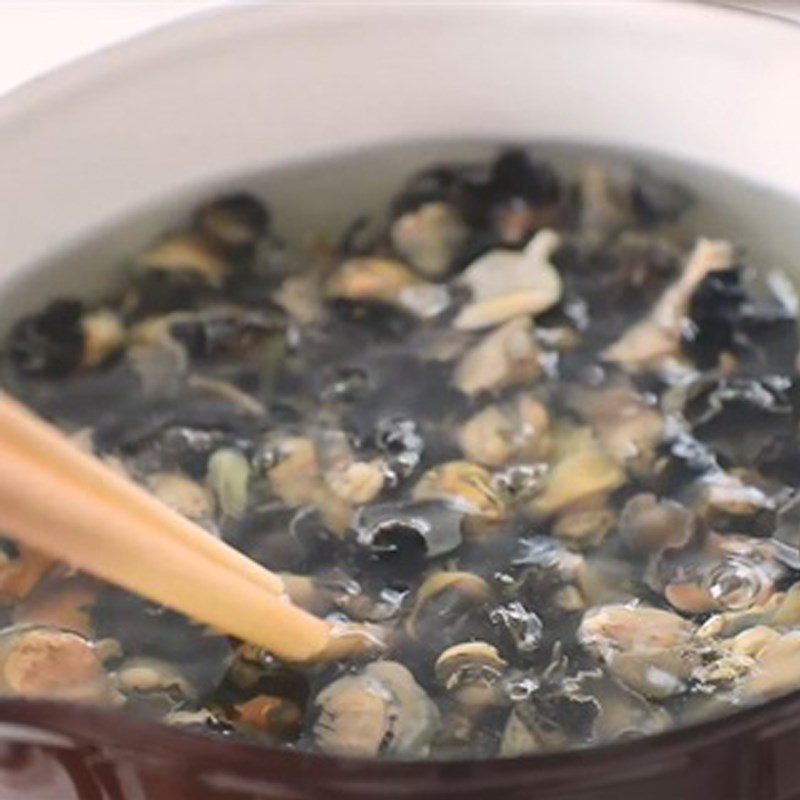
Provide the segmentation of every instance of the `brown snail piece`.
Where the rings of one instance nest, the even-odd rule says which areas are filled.
[[[77,633],[49,626],[19,626],[0,631],[0,689],[12,694],[33,697],[47,697],[105,704],[116,703],[116,695],[102,663],[102,654],[92,641]]]
[[[316,697],[314,703],[318,710],[318,716],[313,730],[317,746],[324,752],[338,755],[363,756],[391,755],[410,757],[422,757],[426,755],[439,724],[439,714],[437,708],[405,667],[395,662],[379,661],[368,665],[359,673],[342,677],[325,687]]]

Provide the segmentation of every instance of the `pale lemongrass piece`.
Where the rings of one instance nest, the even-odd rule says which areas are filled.
[[[693,293],[706,276],[714,272],[730,269],[733,264],[733,249],[729,242],[722,240],[712,240],[701,238],[697,242],[679,279],[665,290],[647,317],[629,328],[601,354],[604,360],[619,363],[632,369],[646,368],[672,356],[679,355],[682,330]]]
[[[207,558],[203,553],[193,549],[189,541],[160,535],[160,529],[149,520],[137,518],[111,499],[93,493],[90,488],[73,483],[47,469],[36,454],[32,455],[15,443],[6,441],[0,465],[0,529],[17,539],[85,571],[265,649],[284,659],[301,662],[316,659],[326,652],[332,638],[329,624],[294,606],[286,597],[278,597],[231,569]]]
[[[50,466],[51,470],[70,478],[74,483],[89,486],[96,495],[125,508],[127,513],[160,528],[163,535],[187,542],[198,552],[204,553],[208,558],[228,567],[274,594],[281,595],[285,591],[281,579],[160,502],[145,490],[112,470],[88,453],[84,453],[55,428],[37,417],[25,407],[3,394],[0,398],[0,436],[4,441],[15,442],[33,456]]]
[[[509,386],[533,381],[541,370],[539,349],[533,336],[532,324],[529,317],[514,317],[486,335],[462,356],[453,372],[453,384],[461,391],[470,396],[476,396],[483,392],[500,390]]]
[[[561,237],[552,229],[541,229],[522,251],[499,249],[492,250],[473,261],[458,278],[458,284],[468,287],[472,296],[452,323],[457,329],[476,330],[494,326],[520,315],[537,315],[555,305],[562,297],[563,287],[559,272],[552,263],[551,258],[561,244]]]

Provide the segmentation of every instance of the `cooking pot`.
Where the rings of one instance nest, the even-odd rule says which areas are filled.
[[[167,224],[201,190],[246,184],[261,174],[303,175],[301,166],[348,153],[348,166],[311,197],[286,189],[283,214],[291,227],[292,208],[310,213],[334,206],[347,215],[396,179],[415,158],[450,142],[572,141],[658,153],[736,176],[763,190],[796,201],[800,198],[800,105],[793,100],[800,77],[800,27],[764,15],[684,2],[565,2],[508,5],[296,4],[236,8],[200,15],[91,56],[30,84],[0,101],[0,319],[5,324],[49,295],[98,291],[114,282],[113,264]],[[329,800],[364,798],[529,798],[539,800],[789,800],[800,795],[800,693],[733,716],[643,739],[589,750],[482,762],[389,763],[339,759],[202,737],[106,710],[45,701],[0,699],[0,799],[5,800]],[[398,142],[419,142],[375,178],[359,154]],[[787,241],[796,226],[763,211],[755,221],[768,240]]]

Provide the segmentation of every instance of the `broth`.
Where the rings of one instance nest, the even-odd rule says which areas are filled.
[[[227,188],[178,224],[169,204],[131,220],[127,243],[111,232],[5,294],[29,307],[36,281],[81,259],[104,269],[112,252],[133,251],[123,284],[86,303],[60,298],[14,323],[4,352],[7,388],[167,503],[284,577],[291,598],[319,615],[373,625],[388,642],[387,651],[345,661],[293,666],[6,541],[0,574],[5,629],[0,632],[0,688],[7,692],[105,703],[193,730],[345,755],[396,758],[496,757],[584,747],[653,733],[733,711],[800,686],[799,515],[796,299],[782,259],[791,249],[793,207],[767,191],[661,160],[541,144],[534,153],[462,144],[419,174],[443,145],[410,146],[272,174],[262,200]],[[132,246],[158,227],[162,234],[139,251]],[[58,294],[78,285],[68,276],[49,288]],[[356,168],[373,179],[352,186],[347,177]]]

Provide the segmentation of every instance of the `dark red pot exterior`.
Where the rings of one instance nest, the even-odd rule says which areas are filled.
[[[106,711],[38,701],[0,700],[0,800],[336,800],[443,800],[454,796],[462,800],[688,800],[800,800],[800,695],[793,695],[734,717],[613,747],[553,755],[483,762],[393,763],[335,759],[206,738]]]

